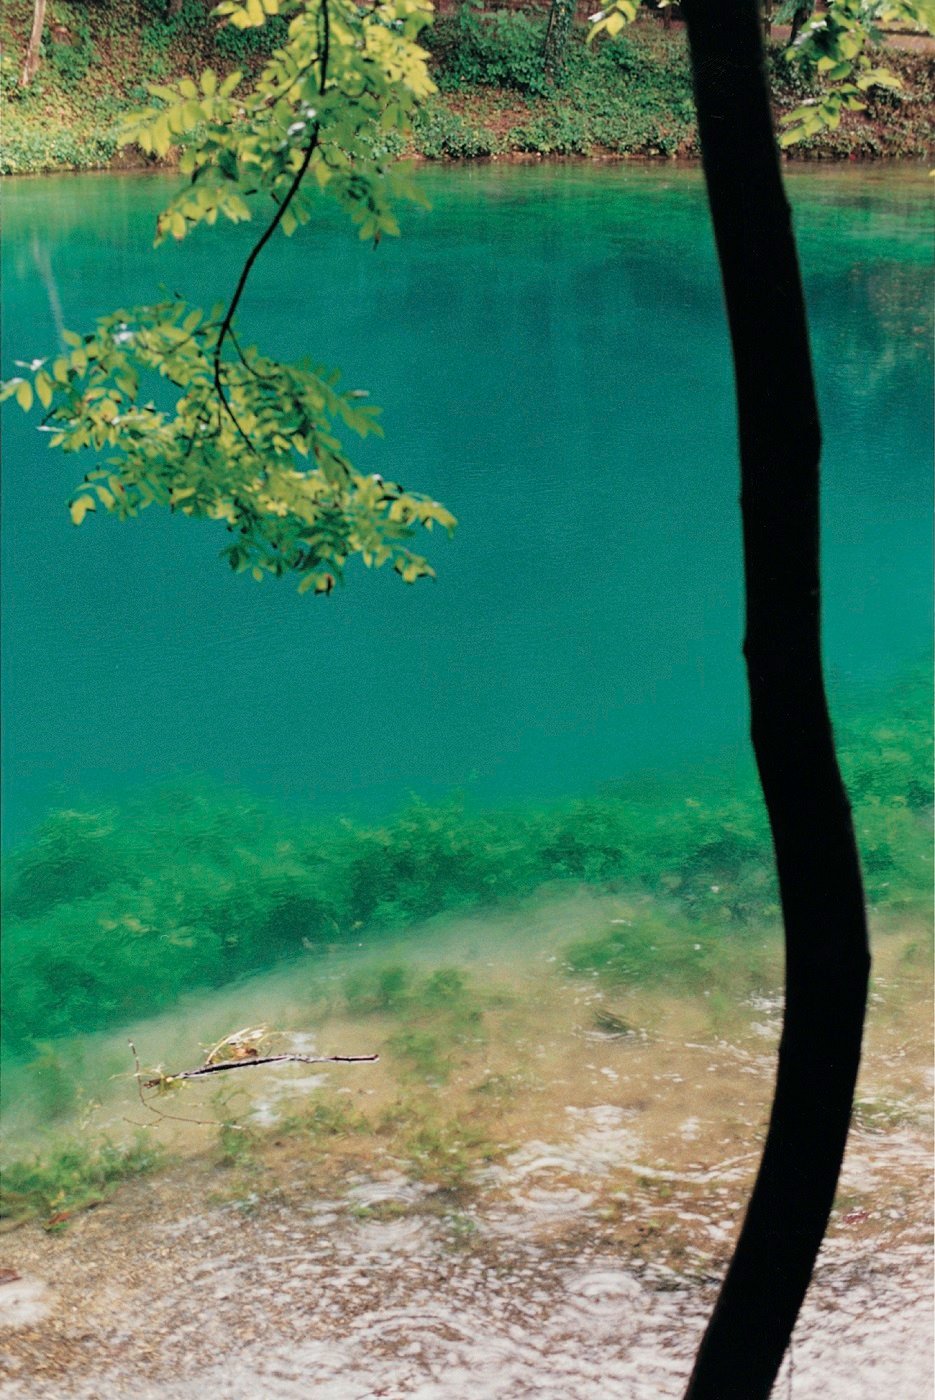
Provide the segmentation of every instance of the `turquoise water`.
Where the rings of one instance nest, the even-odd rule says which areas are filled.
[[[333,811],[381,812],[414,792],[432,800],[460,787],[479,803],[580,793],[635,772],[733,761],[745,752],[739,548],[730,365],[700,175],[693,169],[565,166],[487,167],[425,171],[432,211],[408,210],[402,239],[368,249],[333,217],[260,261],[242,312],[245,336],[284,356],[306,351],[338,366],[385,408],[386,441],[352,447],[357,461],[445,501],[461,521],[454,541],[431,541],[438,582],[407,589],[392,577],[352,570],[347,587],[328,600],[298,599],[291,587],[232,577],[216,558],[224,539],[216,530],[152,514],[131,526],[95,519],[74,530],[62,503],[85,465],[48,451],[32,420],[6,414],[4,496],[5,839],[15,843],[53,806],[108,797],[190,773]],[[824,489],[827,659],[839,696],[887,683],[926,651],[930,614],[930,291],[928,185],[924,172],[803,170],[790,177],[808,293],[826,438]],[[153,218],[174,182],[158,175],[24,180],[5,193],[5,363],[55,350],[58,324],[80,329],[113,305],[151,298],[160,282],[204,304],[228,294],[250,230],[202,231],[181,250],[150,251]]]

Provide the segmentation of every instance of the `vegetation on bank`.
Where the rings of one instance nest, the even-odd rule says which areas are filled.
[[[683,33],[647,16],[616,37],[586,47],[583,27],[574,32],[560,73],[547,77],[543,63],[546,14],[509,11],[485,13],[468,4],[438,19],[428,38],[438,92],[418,114],[414,152],[431,159],[551,155],[658,157],[692,156],[697,153],[689,64]],[[40,71],[27,89],[18,85],[31,14],[30,0],[10,0],[0,22],[0,81],[5,111],[0,171],[14,173],[141,164],[141,153],[119,148],[117,133],[122,115],[148,102],[147,85],[195,75],[208,65],[220,73],[257,67],[283,37],[286,23],[274,15],[259,29],[239,29],[214,19],[206,0],[184,0],[171,14],[163,0],[100,0],[92,5],[50,0]],[[928,157],[932,153],[935,64],[926,54],[887,50],[885,64],[902,78],[903,90],[876,88],[869,93],[866,112],[846,112],[838,128],[804,140],[791,151],[802,158]],[[768,52],[777,113],[788,113],[816,91],[799,68],[785,60],[783,43],[772,43]]]
[[[4,1044],[18,1058],[33,1059],[51,1038],[91,1031],[157,1012],[194,987],[216,987],[295,955],[368,940],[448,912],[484,907],[522,897],[551,882],[582,882],[622,891],[643,902],[645,928],[610,930],[600,946],[578,947],[568,955],[577,969],[646,983],[673,973],[685,986],[751,930],[776,923],[777,905],[766,819],[752,779],[742,788],[699,783],[667,788],[630,782],[573,801],[476,811],[458,799],[434,807],[417,802],[379,825],[303,818],[246,795],[189,786],[138,795],[119,806],[93,805],[52,812],[28,842],[9,855],[5,871]],[[874,713],[841,729],[841,745],[871,905],[919,909],[930,897],[931,735],[926,678],[922,675]],[[408,990],[390,986],[385,995],[407,997]],[[355,990],[356,1001],[381,993]]]

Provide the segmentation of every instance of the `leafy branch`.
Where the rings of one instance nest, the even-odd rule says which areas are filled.
[[[902,79],[889,69],[875,64],[868,51],[883,42],[883,27],[898,27],[928,33],[935,33],[935,0],[830,0],[825,10],[805,24],[785,56],[822,80],[822,92],[780,119],[785,129],[778,138],[783,149],[823,131],[837,128],[845,111],[866,109],[865,95],[875,88],[902,89]],[[612,38],[636,18],[641,0],[613,0],[591,17],[588,43],[602,33]]]
[[[85,336],[67,332],[65,354],[21,362],[0,393],[28,412],[38,402],[52,447],[110,454],[87,474],[69,502],[76,526],[100,508],[125,520],[154,504],[186,516],[218,520],[233,538],[222,552],[233,570],[262,577],[298,573],[300,591],[330,592],[352,555],[371,568],[389,564],[408,583],[435,571],[410,545],[417,528],[453,530],[456,520],[440,503],[376,476],[358,473],[342,450],[338,424],[363,437],[382,430],[363,390],[340,390],[338,374],[307,359],[284,363],[241,341],[234,321],[255,262],[279,228],[288,237],[313,216],[306,182],[338,202],[367,241],[398,233],[393,199],[418,198],[407,169],[389,155],[393,135],[405,135],[417,104],[434,90],[417,37],[431,15],[425,0],[385,0],[363,11],[349,0],[248,0],[244,6],[225,0],[215,12],[239,28],[256,27],[273,13],[291,14],[287,42],[273,54],[249,91],[242,92],[242,75],[236,72],[221,82],[210,68],[198,79],[149,88],[154,103],[128,120],[123,136],[162,157],[175,142],[181,147],[180,168],[189,180],[158,216],[156,242],[185,239],[198,225],[251,220],[257,199],[275,206],[245,259],[230,301],[206,312],[177,297],[109,313]],[[229,339],[236,355],[224,354]]]
[[[866,110],[866,95],[876,87],[896,91],[902,88],[901,78],[889,69],[875,64],[867,50],[883,42],[882,27],[887,26],[907,27],[931,33],[935,30],[935,0],[830,0],[826,10],[805,25],[787,55],[815,73],[823,83],[823,90],[818,97],[808,100],[781,119],[785,129],[780,137],[780,146],[784,148],[829,129],[837,129],[844,112]]]
[[[298,192],[318,145],[321,126],[320,121],[315,120],[298,168],[284,198],[278,203],[273,216],[247,256],[220,328],[214,349],[213,359],[214,383],[218,397],[240,433],[245,437],[225,395],[221,369],[224,342],[232,327],[233,319],[255,262],[275,232]],[[321,36],[320,51],[316,56],[319,67],[318,86],[319,99],[323,98],[326,90],[330,42],[330,26],[328,0],[320,0]],[[314,64],[315,58],[307,64],[302,76],[310,72]]]

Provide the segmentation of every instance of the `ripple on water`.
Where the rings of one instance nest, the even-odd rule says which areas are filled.
[[[608,1400],[675,1400],[681,1393],[714,1290],[657,1268],[627,1269],[611,1254],[587,1248],[574,1258],[521,1237],[451,1251],[440,1222],[427,1216],[416,1249],[406,1220],[362,1223],[345,1218],[321,1237],[309,1215],[304,1230],[285,1214],[244,1222],[232,1240],[202,1244],[197,1259],[178,1251],[177,1297],[168,1301],[176,1319],[197,1295],[198,1313],[191,1336],[164,1336],[164,1347],[183,1347],[184,1365],[158,1384],[121,1369],[46,1385],[36,1376],[22,1386],[12,1375],[0,1392],[8,1400],[152,1400],[254,1400],[360,1400],[421,1397],[425,1400]],[[915,1245],[887,1254],[825,1256],[796,1334],[793,1400],[821,1394],[823,1400],[931,1400],[931,1251]],[[230,1324],[234,1315],[244,1321],[243,1297],[262,1326],[247,1339]],[[213,1354],[223,1359],[193,1371],[190,1364]],[[313,1255],[320,1278],[308,1279]],[[223,1348],[211,1344],[219,1332],[226,1337]]]

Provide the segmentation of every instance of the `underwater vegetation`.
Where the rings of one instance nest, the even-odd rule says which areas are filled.
[[[106,1141],[95,1146],[73,1141],[63,1144],[49,1154],[6,1164],[0,1182],[0,1219],[19,1220],[39,1216],[49,1230],[64,1227],[72,1216],[107,1200],[121,1182],[154,1171],[164,1159],[161,1149],[142,1134],[130,1145],[115,1145]]]
[[[689,991],[730,948],[751,947],[750,930],[774,923],[777,909],[766,818],[752,778],[741,785],[687,777],[677,785],[629,781],[580,799],[479,811],[457,798],[435,806],[416,801],[380,824],[304,818],[250,795],[194,784],[132,795],[126,801],[56,810],[4,862],[3,1050],[19,1060],[50,1055],[48,1042],[157,1012],[191,989],[216,987],[304,952],[367,941],[438,915],[520,898],[551,882],[583,882],[627,891],[647,902],[646,916],[568,951],[571,969],[623,981],[671,980]],[[838,726],[870,904],[909,908],[928,900],[931,877],[931,736],[927,669],[904,682],[879,706]],[[437,973],[433,985],[413,985],[405,968],[391,968],[348,982],[347,1001],[357,1014],[397,1009],[415,998],[458,1006],[458,973]],[[404,1029],[398,1049],[414,1068],[434,1058],[432,1048]]]

